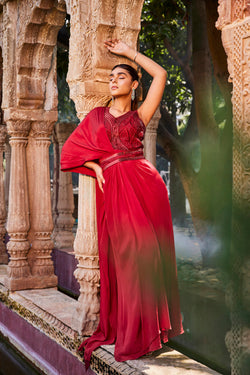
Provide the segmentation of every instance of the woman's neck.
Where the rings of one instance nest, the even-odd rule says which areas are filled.
[[[116,99],[112,102],[111,109],[111,110],[117,112],[117,114],[123,114],[129,111],[131,111],[131,102],[130,98],[128,102],[128,100],[122,100],[119,98],[114,98]]]

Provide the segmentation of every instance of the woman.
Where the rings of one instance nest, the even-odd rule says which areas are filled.
[[[160,103],[166,82],[166,71],[152,60],[118,40],[105,41],[105,47],[112,53],[124,56],[136,62],[152,76],[153,80],[144,103],[136,110],[131,110],[135,90],[138,86],[138,74],[131,66],[124,64],[115,66],[110,75],[110,90],[112,97],[112,105],[108,108],[99,107],[92,110],[66,142],[63,148],[61,162],[62,170],[78,172],[96,177],[97,184],[96,193],[98,240],[100,263],[100,323],[95,333],[81,344],[80,349],[85,348],[85,363],[88,368],[92,351],[102,344],[115,344],[115,360],[120,361],[137,358],[147,353],[161,348],[161,342],[167,342],[169,338],[183,333],[179,303],[172,223],[167,191],[165,185],[157,171],[143,156],[143,139],[146,127]]]

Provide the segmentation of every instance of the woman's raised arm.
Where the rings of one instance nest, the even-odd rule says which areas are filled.
[[[126,43],[116,40],[109,40],[104,43],[110,52],[120,55],[124,56],[134,61],[144,69],[148,73],[153,77],[153,80],[147,95],[143,103],[138,110],[139,117],[141,118],[145,125],[147,125],[155,112],[161,101],[165,86],[166,83],[167,73],[165,69],[151,59],[139,52],[130,47]]]

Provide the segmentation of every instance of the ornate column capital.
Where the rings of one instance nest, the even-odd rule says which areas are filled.
[[[8,120],[7,123],[7,131],[10,136],[11,136],[11,140],[15,138],[27,138],[30,130],[31,124],[31,122],[29,121],[21,120],[17,121],[13,120]]]
[[[7,129],[5,124],[0,124],[0,142],[5,142],[6,137],[7,133]]]
[[[35,138],[41,139],[44,138],[48,139],[52,133],[53,128],[55,124],[55,121],[33,121],[31,124],[30,137]]]

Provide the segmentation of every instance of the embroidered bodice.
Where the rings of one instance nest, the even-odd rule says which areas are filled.
[[[143,150],[143,146],[142,141],[144,137],[145,131],[145,126],[139,117],[137,111],[130,111],[118,117],[114,117],[109,111],[108,106],[105,110],[104,119],[104,123],[107,134],[110,141],[114,149],[132,151],[139,150]]]

